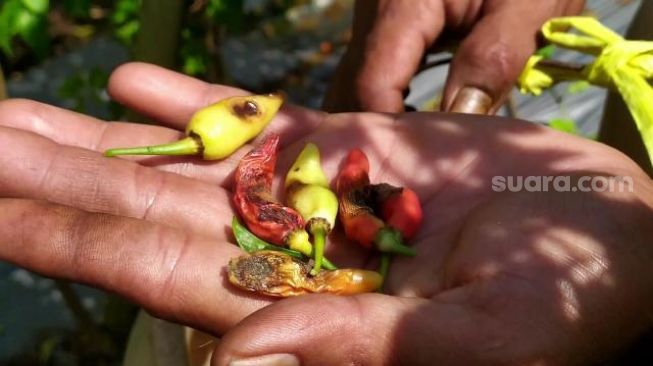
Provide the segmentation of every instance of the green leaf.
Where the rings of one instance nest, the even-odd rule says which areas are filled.
[[[90,71],[88,81],[91,88],[98,89],[105,89],[108,84],[109,77],[109,73],[101,69],[96,67]]]
[[[235,215],[232,220],[232,231],[240,248],[249,253],[250,253],[262,250],[268,250],[279,251],[296,258],[301,259],[307,258],[301,253],[297,251],[280,247],[275,245],[270,244],[260,239],[252,233],[239,222],[238,218]],[[323,265],[324,269],[333,270],[338,268],[325,258],[324,259]]]
[[[180,52],[182,63],[182,71],[188,75],[199,76],[206,73],[211,61],[210,57],[203,42],[203,35],[204,29],[184,28],[182,31],[182,38]]]
[[[50,39],[47,30],[47,20],[43,17],[37,16],[26,12],[22,14],[21,25],[19,29],[19,33],[21,37],[36,54],[40,58],[42,59],[46,57],[48,53],[50,44]]]
[[[233,32],[239,32],[243,30],[245,23],[244,4],[244,0],[210,0],[207,6],[206,13],[215,23],[225,26],[228,31]]]
[[[552,128],[564,132],[574,134],[578,133],[575,121],[570,119],[562,118],[557,118],[549,121],[548,125]]]
[[[48,12],[49,6],[49,0],[22,0],[22,3],[24,7],[28,9],[32,12],[36,14],[45,14]]]
[[[65,99],[72,99],[76,98],[79,94],[80,90],[84,88],[84,78],[78,72],[65,79],[61,85],[58,90],[58,95]]]
[[[89,16],[91,7],[91,0],[64,0],[64,7],[65,11],[74,17],[85,18]]]
[[[183,62],[183,66],[182,70],[185,74],[195,76],[203,74],[206,72],[207,68],[206,64],[201,56],[195,55],[189,56],[184,58]]]
[[[128,45],[132,43],[140,27],[140,22],[137,20],[132,20],[117,28],[115,32],[115,36],[123,43]]]
[[[9,56],[13,55],[11,42],[13,37],[18,33],[16,24],[20,14],[26,12],[21,4],[20,0],[7,0],[0,9],[0,48]]]
[[[568,92],[571,94],[578,94],[583,92],[587,90],[591,85],[590,83],[584,80],[579,80],[581,81],[576,81],[571,83],[568,87]]]
[[[539,49],[536,51],[536,55],[543,57],[544,59],[548,59],[552,58],[554,53],[556,49],[554,45],[549,45]]]
[[[39,346],[38,349],[39,360],[41,364],[48,364],[50,361],[55,351],[61,342],[61,338],[58,336],[51,336],[43,341]]]
[[[141,0],[118,0],[115,4],[114,10],[111,16],[112,23],[117,25],[121,25],[134,19],[138,17],[138,13],[140,9],[141,5]]]

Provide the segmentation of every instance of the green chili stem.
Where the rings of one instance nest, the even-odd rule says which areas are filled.
[[[391,254],[387,253],[382,253],[381,255],[379,269],[379,273],[382,275],[383,279],[383,283],[385,284],[388,273],[390,263],[391,259]]]
[[[384,253],[390,253],[397,254],[405,256],[416,256],[416,250],[403,244],[401,234],[398,230],[386,227],[382,229],[378,232],[374,241],[376,248],[380,251]]]
[[[322,265],[325,269],[330,270],[335,270],[339,268],[336,266],[325,257],[323,257]]]
[[[378,272],[381,274],[382,278],[382,283],[380,287],[379,288],[378,292],[384,292],[385,284],[386,286],[388,276],[389,268],[392,257],[392,255],[388,253],[382,253],[380,259],[379,268]]]
[[[320,272],[322,265],[325,246],[325,239],[326,235],[325,231],[320,229],[315,229],[317,230],[312,230],[312,234],[314,239],[314,247],[313,249],[314,253],[315,263],[313,268],[310,275],[316,275]]]
[[[306,256],[300,252],[295,250],[285,248],[270,244],[260,239],[248,230],[244,225],[240,223],[235,215],[232,220],[232,230],[238,244],[241,249],[248,253],[250,253],[262,250],[268,250],[279,251],[298,259],[305,259]],[[325,257],[323,259],[323,267],[328,270],[334,270],[339,269]]]
[[[109,149],[103,154],[108,157],[112,157],[122,155],[172,155],[176,156],[183,155],[196,155],[200,154],[201,148],[201,141],[197,138],[190,136],[177,141],[166,144],[150,146],[122,148]]]

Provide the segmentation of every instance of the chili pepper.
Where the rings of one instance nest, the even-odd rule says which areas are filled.
[[[285,182],[287,200],[289,205],[300,213],[306,222],[305,229],[312,235],[314,242],[315,263],[311,274],[315,275],[321,270],[326,237],[331,231],[334,226],[338,209],[338,201],[336,195],[329,189],[327,179],[321,167],[319,148],[314,144],[308,143],[299,155],[287,174]]]
[[[312,256],[312,246],[309,241],[309,236],[304,227],[304,220],[298,212],[277,202],[273,197],[271,193],[274,169],[276,164],[279,135],[271,134],[265,138],[262,143],[254,148],[241,159],[235,173],[235,186],[233,198],[236,209],[245,222],[248,228],[258,237],[273,244],[287,246],[308,256]]]
[[[409,240],[413,238],[421,225],[423,218],[423,214],[421,205],[416,193],[409,188],[403,187],[400,191],[392,194],[384,201],[381,207],[382,216],[387,225],[397,229],[402,233],[404,240]]]
[[[411,240],[421,225],[423,218],[423,214],[420,202],[415,192],[409,188],[403,187],[396,187],[386,183],[370,185],[370,189],[374,192],[375,211],[380,213],[382,218],[387,225],[398,230],[401,233],[404,240]]]
[[[105,156],[111,157],[121,155],[202,155],[205,160],[211,160],[222,159],[230,155],[250,140],[257,136],[269,123],[276,114],[283,102],[283,98],[278,94],[245,96],[228,98],[201,109],[193,115],[186,129],[187,137],[173,143],[151,146],[109,149],[105,152]]]
[[[374,247],[382,252],[399,254],[413,257],[416,253],[412,248],[405,246],[397,229],[388,226],[374,214],[374,209],[370,207],[373,191],[369,189],[369,161],[364,153],[359,149],[354,149],[349,153],[337,179],[337,191],[339,196],[341,221],[347,238],[356,242],[365,247]]]
[[[264,250],[272,250],[281,252],[298,259],[304,259],[305,257],[303,254],[297,251],[273,245],[266,242],[258,238],[240,223],[235,215],[232,220],[232,231],[240,248],[249,253]],[[334,265],[328,259],[324,258],[324,268],[332,271],[338,268]]]
[[[412,190],[408,188],[399,188],[385,183],[369,186],[374,193],[374,197],[376,211],[381,213],[383,219],[387,225],[398,230],[403,240],[410,240],[415,234],[421,225],[423,218],[422,208],[416,193]],[[379,271],[385,280],[389,267],[391,258],[389,254],[385,253],[381,256]]]
[[[284,297],[295,296],[310,293],[328,293],[342,295],[350,295],[378,290],[382,282],[381,276],[376,272],[358,269],[342,269],[331,271],[320,271],[317,275],[310,277],[309,273],[311,269],[310,265],[298,259],[277,251],[259,251],[231,259],[228,266],[228,278],[232,284],[242,289],[271,296]]]

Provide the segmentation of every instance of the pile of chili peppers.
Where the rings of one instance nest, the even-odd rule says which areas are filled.
[[[320,155],[316,145],[308,143],[288,172],[285,183],[288,206],[284,206],[272,197],[272,180],[277,157],[279,136],[272,134],[242,158],[235,175],[234,203],[238,213],[252,233],[246,232],[236,218],[234,222],[234,234],[241,247],[245,247],[252,237],[257,237],[280,247],[276,250],[269,243],[260,244],[252,250],[253,254],[232,259],[229,266],[229,278],[231,283],[241,288],[272,296],[290,296],[313,292],[323,292],[346,294],[374,291],[380,288],[386,275],[391,254],[413,256],[417,252],[404,244],[414,236],[422,221],[422,211],[415,191],[386,184],[371,184],[369,177],[369,161],[361,150],[355,149],[349,153],[336,180],[337,195],[329,189],[328,181],[320,165]],[[323,255],[326,237],[334,227],[338,212],[346,238],[367,248],[374,248],[382,254],[380,273],[358,269],[334,270],[332,265]],[[310,258],[315,260],[312,269],[305,261]]]
[[[275,199],[271,191],[280,137],[271,133],[241,159],[235,173],[233,203],[244,225],[234,216],[232,223],[232,229],[238,245],[248,253],[231,260],[228,267],[229,281],[239,288],[267,295],[284,297],[310,293],[352,294],[379,290],[386,276],[391,255],[415,256],[416,251],[405,243],[415,236],[422,220],[420,201],[414,191],[386,184],[371,184],[369,177],[369,161],[361,149],[350,150],[336,180],[336,194],[330,189],[328,180],[321,166],[319,149],[314,143],[307,144],[290,169],[285,178],[286,206]],[[201,155],[208,160],[225,158],[259,134],[272,119],[284,101],[278,94],[228,98],[198,111],[191,119],[186,131],[187,137],[179,141],[162,145],[108,150],[104,155]],[[324,256],[327,236],[335,227],[338,213],[346,238],[366,248],[374,249],[382,254],[379,272],[357,269],[339,269]]]

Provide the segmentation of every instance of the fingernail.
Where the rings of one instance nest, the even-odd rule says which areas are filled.
[[[229,364],[229,366],[300,366],[300,362],[298,358],[291,354],[272,354],[268,355],[232,360]]]
[[[448,112],[474,114],[488,114],[493,104],[492,98],[485,92],[475,87],[463,87],[458,93]]]

